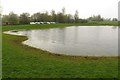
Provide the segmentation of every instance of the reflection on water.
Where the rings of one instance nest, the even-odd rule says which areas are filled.
[[[33,30],[29,31],[29,36],[28,34],[29,39],[26,41],[24,43],[31,46],[45,50],[55,53],[62,54],[72,55],[83,56],[117,56],[118,54],[118,28],[113,28],[109,26],[110,27],[100,26],[101,27],[97,26],[98,27],[90,26],[92,27],[88,26],[89,27],[85,26],[86,27],[80,26],[82,27],[76,27],[58,28],[49,29],[39,30]]]

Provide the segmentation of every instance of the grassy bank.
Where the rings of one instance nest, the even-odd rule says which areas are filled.
[[[10,26],[12,25],[7,26],[3,26],[3,30],[2,28],[3,31],[7,30],[18,29],[39,29],[52,28],[56,27],[54,28],[59,27],[63,28],[61,27],[72,26],[118,26],[118,22],[100,22],[93,24],[94,23],[90,23],[76,24],[48,24],[50,25],[46,24],[43,24],[39,25],[41,24],[36,25],[38,24],[34,25],[14,25]]]
[[[3,71],[3,75],[2,73],[3,78],[116,78],[118,74],[118,61],[117,57],[86,57],[78,56],[80,57],[73,56],[69,56],[53,54],[48,52],[30,47],[29,47],[20,43],[28,38],[25,37],[15,36],[11,35],[3,34],[3,39],[2,37],[3,43],[2,45],[3,49],[3,61],[2,65]],[[27,25],[9,26],[5,26],[3,27],[3,31],[17,29],[40,29],[58,27],[63,27],[76,25],[76,26],[81,24],[52,24],[48,25],[46,24],[44,25]]]

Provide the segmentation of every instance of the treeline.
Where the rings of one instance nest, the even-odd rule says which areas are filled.
[[[18,15],[13,12],[11,12],[7,15],[2,15],[2,24],[5,25],[9,25],[24,24],[30,24],[30,22],[49,22],[64,23],[94,23],[102,21],[117,21],[117,20],[116,18],[110,19],[106,19],[101,17],[101,15],[93,16],[86,19],[83,19],[79,17],[79,12],[76,10],[74,15],[70,14],[66,14],[66,11],[64,7],[61,11],[62,12],[57,12],[57,13],[53,10],[52,9],[50,13],[46,12],[48,11],[44,12],[38,12],[31,15],[28,13],[23,13],[19,15]]]

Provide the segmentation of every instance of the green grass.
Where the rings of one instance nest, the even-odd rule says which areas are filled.
[[[46,51],[41,50],[26,46],[27,45],[23,45],[20,43],[28,38],[24,37],[16,36],[4,34],[1,36],[3,36],[2,40],[3,40],[2,48],[3,53],[2,54],[3,58],[2,63],[2,72],[3,70],[2,77],[5,78],[117,78],[118,76],[118,58],[116,57],[86,57],[78,56],[80,57],[73,56],[59,55],[50,53]],[[56,24],[49,25],[45,24],[47,25],[27,25],[9,26],[3,26],[3,31],[17,29],[40,29],[58,27],[63,27],[75,25],[75,24]],[[76,24],[76,25],[80,25],[78,24]]]
[[[11,25],[7,26],[3,26],[3,30],[2,28],[3,31],[7,30],[20,29],[39,29],[52,28],[59,27],[63,28],[61,27],[72,26],[107,26],[105,25],[112,26],[118,26],[118,22],[107,22],[103,21],[105,22],[99,22],[95,24],[91,23],[84,23],[78,24],[80,23],[76,24],[51,24],[47,25],[49,24],[45,24],[39,25],[40,24],[36,25],[15,25],[9,26]]]
[[[102,22],[98,22],[98,24],[105,25],[118,26],[118,21],[100,21]]]

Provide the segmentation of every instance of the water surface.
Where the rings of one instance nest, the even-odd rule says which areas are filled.
[[[27,31],[27,35],[29,39],[28,40],[23,42],[25,44],[34,47],[42,49],[53,53],[62,54],[70,55],[81,56],[118,56],[118,28],[115,28],[111,26],[83,26],[77,27],[73,26],[73,27],[60,28],[56,28],[40,30],[35,30]]]
[[[77,27],[73,26],[74,27],[58,28],[45,29],[39,30],[31,30],[25,31],[27,30],[18,31],[16,30],[4,32],[5,33],[15,35],[23,36],[27,36],[28,38],[29,39],[25,41],[22,43],[36,48],[37,48],[45,50],[53,53],[60,54],[70,55],[79,56],[118,56],[118,27],[106,26],[81,26]]]

